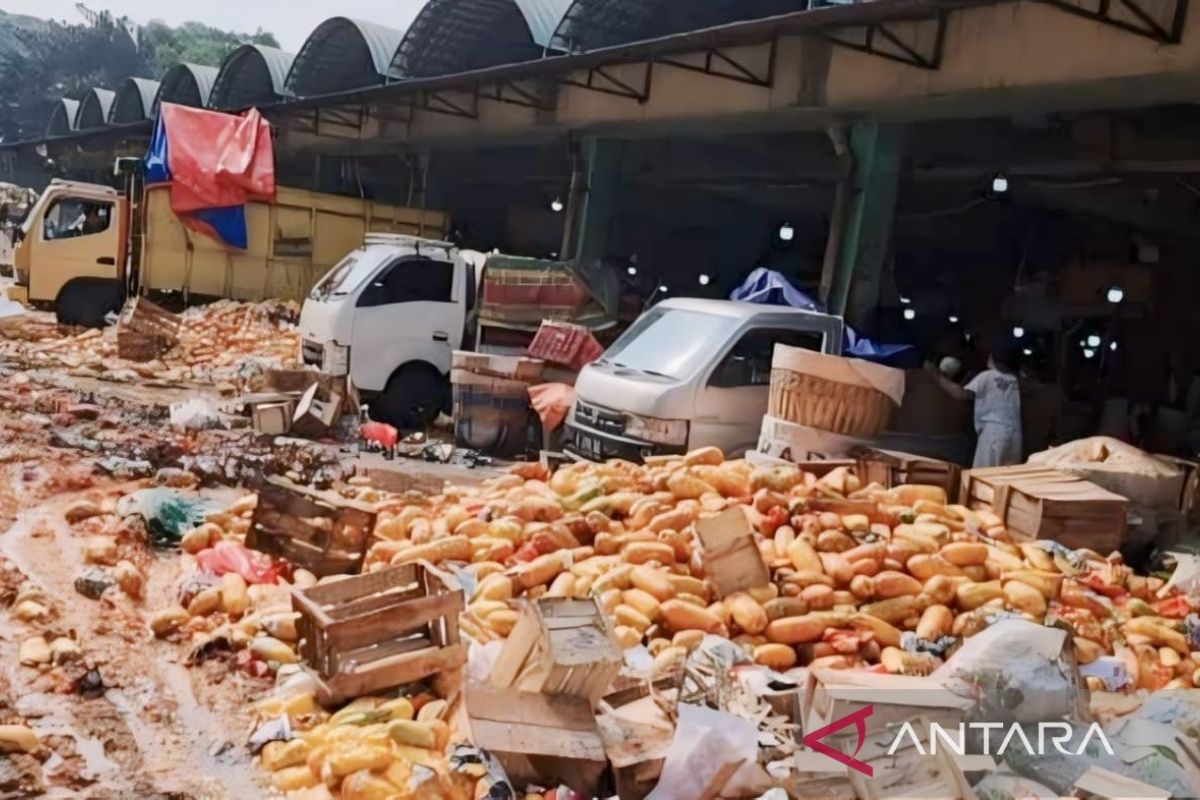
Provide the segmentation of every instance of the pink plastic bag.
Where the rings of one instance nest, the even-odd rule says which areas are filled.
[[[281,565],[273,561],[270,556],[229,541],[223,541],[195,555],[199,566],[217,576],[230,572],[238,573],[248,584],[276,584],[282,573]]]

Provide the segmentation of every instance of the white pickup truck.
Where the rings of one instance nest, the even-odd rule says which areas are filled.
[[[721,300],[681,298],[664,301],[641,315],[598,360],[584,368],[576,382],[576,402],[567,419],[562,444],[567,454],[591,460],[622,458],[638,461],[650,455],[678,453],[713,444],[732,456],[756,447],[768,402],[772,355],[776,343],[840,356],[843,343],[843,322],[839,317],[791,308]]]

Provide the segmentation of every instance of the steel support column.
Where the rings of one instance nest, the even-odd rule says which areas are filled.
[[[574,216],[574,255],[579,264],[587,265],[605,257],[609,225],[615,209],[616,195],[620,177],[621,141],[586,136],[581,142],[580,155],[582,162],[583,186],[571,194],[571,202],[579,208],[569,210]]]
[[[828,240],[821,285],[822,298],[830,312],[844,315],[851,325],[868,327],[878,303],[883,270],[890,246],[903,148],[903,127],[862,121],[853,125],[850,133],[849,150],[853,160],[851,173],[839,187]]]

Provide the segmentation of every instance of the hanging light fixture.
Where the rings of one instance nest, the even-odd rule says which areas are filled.
[[[1092,334],[1087,337],[1086,342],[1088,347],[1092,348],[1096,348],[1100,346],[1102,342],[1102,338],[1096,334]]]
[[[959,317],[951,313],[948,318],[948,322],[951,324],[959,324]]]
[[[1003,194],[1007,192],[1009,188],[1009,182],[1006,176],[1001,172],[996,174],[992,177],[991,186],[991,191],[995,194]]]
[[[1012,333],[1013,337],[1019,339],[1024,337],[1025,333],[1025,329],[1021,326],[1013,326]]]
[[[550,209],[556,213],[560,213],[564,210],[565,206],[563,202],[560,197],[555,197],[550,204]]]
[[[1106,298],[1108,302],[1115,305],[1121,303],[1124,298],[1124,291],[1122,287],[1118,286],[1112,286],[1107,291]]]
[[[1096,354],[1096,350],[1089,348],[1084,348],[1083,353],[1085,359],[1092,359]]]
[[[795,233],[793,225],[789,222],[783,222],[778,229],[778,236],[781,241],[785,242],[789,242],[793,241]]]
[[[701,286],[707,286],[710,282],[710,276],[702,272],[698,277],[698,281]]]
[[[915,319],[916,315],[915,309],[908,307],[903,310],[903,315],[904,319],[910,321]]]

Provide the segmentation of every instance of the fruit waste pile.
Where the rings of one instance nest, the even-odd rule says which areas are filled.
[[[1125,661],[1136,688],[1189,688],[1200,684],[1199,644],[1184,632],[1194,603],[1158,578],[1135,574],[1118,555],[1066,549],[1051,542],[1014,543],[995,516],[947,503],[944,491],[932,486],[860,486],[857,477],[842,467],[819,479],[792,466],[754,467],[744,461],[728,461],[713,447],[676,458],[653,459],[644,467],[625,462],[570,465],[549,475],[538,465],[523,466],[474,490],[454,491],[383,511],[367,561],[368,569],[417,561],[464,562],[478,582],[461,627],[481,642],[506,636],[516,622],[515,597],[597,597],[624,648],[645,642],[654,656],[674,648],[691,649],[705,633],[730,637],[758,663],[772,667],[869,667],[893,673],[930,674],[961,642],[998,618],[1013,616],[1070,629],[1081,665],[1111,653]],[[731,507],[744,510],[772,579],[766,586],[718,599],[705,573],[694,527],[698,517]]]
[[[365,571],[422,561],[462,570],[476,581],[460,629],[479,645],[506,637],[518,620],[517,598],[596,597],[623,648],[646,645],[657,669],[682,660],[711,634],[731,639],[753,661],[779,671],[798,666],[867,669],[885,674],[928,675],[969,637],[1007,616],[1070,629],[1080,664],[1113,653],[1127,663],[1133,689],[1191,688],[1198,681],[1193,602],[1156,577],[1138,576],[1115,555],[1063,550],[1050,543],[1014,544],[993,517],[946,503],[943,491],[929,486],[859,486],[854,475],[838,469],[820,479],[791,466],[755,467],[708,449],[639,466],[623,462],[570,465],[551,474],[539,465],[524,465],[472,488],[448,487],[441,495],[393,495],[351,478],[341,492],[380,509]],[[485,756],[469,745],[455,721],[454,695],[420,684],[401,689],[398,696],[358,698],[335,712],[318,705],[319,686],[301,664],[289,589],[341,579],[316,577],[243,547],[257,499],[249,494],[182,536],[184,566],[177,604],[160,610],[148,623],[158,637],[186,644],[189,664],[224,655],[248,675],[275,681],[273,690],[255,704],[251,745],[274,788],[297,800],[404,798],[474,798],[488,784]],[[731,508],[744,512],[770,575],[770,584],[717,599],[695,531],[698,518]]]
[[[45,331],[45,338],[29,341],[23,336],[0,341],[0,361],[19,364],[27,368],[56,368],[74,376],[99,378],[119,382],[155,381],[160,384],[229,383],[235,385],[250,372],[295,366],[299,353],[299,336],[291,322],[299,316],[295,304],[281,301],[251,303],[223,300],[201,307],[190,308],[183,313],[177,344],[161,357],[144,363],[127,361],[118,357],[117,326],[64,336],[57,328],[46,325],[40,327],[21,324],[13,329],[16,334],[32,329]]]

